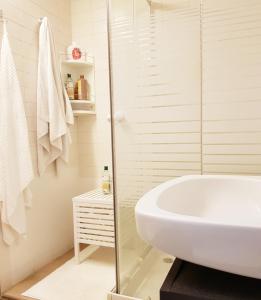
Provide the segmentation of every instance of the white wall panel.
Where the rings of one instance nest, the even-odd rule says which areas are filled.
[[[217,174],[238,174],[261,175],[261,170],[261,42],[261,3],[257,0],[247,1],[243,0],[235,1],[226,1],[204,0],[202,10],[203,72],[203,133],[203,172]]]
[[[14,57],[23,96],[28,126],[31,150],[35,173],[35,177],[30,186],[33,194],[32,207],[27,210],[27,239],[21,238],[16,244],[11,247],[6,246],[0,238],[0,290],[6,290],[51,261],[68,251],[73,246],[72,211],[71,198],[75,195],[82,192],[82,183],[78,172],[77,137],[77,124],[72,130],[72,137],[74,142],[70,150],[70,164],[60,166],[59,176],[55,176],[55,169],[52,165],[41,178],[38,177],[36,167],[37,162],[36,133],[36,100],[37,78],[38,46],[39,18],[46,15],[51,22],[56,44],[57,55],[71,43],[71,33],[70,0],[59,0],[55,1],[49,0],[29,0],[25,1],[15,0],[0,0],[0,7],[3,11],[4,16],[9,20],[7,24],[11,47]],[[0,37],[2,37],[2,23],[0,23]],[[0,141],[2,147],[5,141]]]

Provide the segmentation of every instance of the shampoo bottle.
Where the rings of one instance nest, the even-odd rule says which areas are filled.
[[[81,75],[80,78],[77,83],[78,91],[78,99],[81,100],[87,100],[88,98],[88,85],[87,81],[84,77],[84,75]]]

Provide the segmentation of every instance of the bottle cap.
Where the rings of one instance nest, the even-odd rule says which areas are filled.
[[[67,76],[69,78],[71,78],[71,74],[68,73]]]
[[[104,170],[107,171],[108,171],[108,166],[104,166]]]

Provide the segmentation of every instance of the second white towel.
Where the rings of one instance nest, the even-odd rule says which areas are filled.
[[[69,126],[73,124],[73,114],[69,100],[63,85],[58,66],[58,62],[56,58],[53,35],[50,26],[46,17],[44,17],[41,23],[39,35],[39,51],[38,74],[37,99],[37,115],[38,165],[38,170],[40,175],[44,173],[47,167],[58,159],[62,159],[67,162],[68,160],[68,148],[71,141],[70,137]]]

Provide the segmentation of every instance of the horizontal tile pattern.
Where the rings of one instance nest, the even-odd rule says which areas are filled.
[[[261,175],[261,55],[261,4],[259,0],[247,1],[223,1],[204,0],[202,14],[203,36],[202,34],[203,46],[203,131],[203,172],[209,174],[236,174]]]
[[[199,1],[172,1],[174,5],[167,5],[168,9],[160,10],[150,10],[146,1],[114,1],[112,3],[112,30],[111,34],[112,52],[113,96],[114,111],[122,111],[125,115],[125,121],[121,123],[115,123],[115,147],[117,194],[119,210],[118,219],[119,224],[120,268],[121,280],[128,272],[127,268],[131,253],[133,262],[141,255],[145,246],[140,240],[136,231],[134,209],[137,202],[144,193],[162,182],[184,175],[194,173],[198,175],[201,171],[201,146],[200,73],[200,40]]]
[[[159,10],[150,15],[146,2],[142,3],[136,1],[134,12],[132,6],[125,5],[125,11],[117,14],[117,4],[113,10],[112,37],[112,53],[114,88],[114,109],[123,111],[126,116],[126,122],[115,126],[116,144],[117,182],[120,205],[130,204],[134,205],[143,193],[159,183],[182,175],[201,172],[200,155],[201,148],[200,121],[200,60],[200,42],[199,1],[196,5],[178,1],[174,1],[178,6],[174,6],[165,11]]]
[[[106,0],[71,0],[72,24],[72,40],[76,41],[89,55],[93,55],[95,60],[94,68],[95,72],[95,80],[89,82],[90,88],[94,91],[95,99],[96,115],[78,118],[78,137],[80,168],[80,175],[92,184],[88,185],[88,189],[95,188],[101,184],[101,179],[104,166],[108,165],[110,173],[112,172],[111,161],[111,139],[110,124],[107,119],[110,112],[110,105],[108,56],[107,23],[106,14],[107,10],[106,5]]]
[[[17,0],[0,0],[0,7],[3,11],[4,16],[9,20],[7,26],[11,47],[14,57],[23,96],[28,126],[31,150],[35,174],[35,178],[31,185],[33,196],[31,209],[27,210],[27,218],[28,234],[27,239],[22,239],[11,248],[6,247],[0,242],[0,281],[1,289],[5,290],[14,285],[72,247],[73,236],[72,229],[72,212],[71,197],[81,191],[78,174],[77,139],[76,126],[71,130],[74,143],[71,148],[70,163],[65,166],[60,166],[59,176],[55,176],[55,170],[52,165],[45,175],[39,178],[36,171],[37,156],[36,125],[36,99],[37,79],[39,18],[46,15],[51,23],[55,39],[57,54],[65,49],[71,42],[70,0],[29,0],[25,1]],[[61,226],[57,226],[57,220],[62,220]],[[0,37],[2,37],[2,26],[0,22]],[[38,237],[41,232],[41,238]]]

